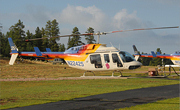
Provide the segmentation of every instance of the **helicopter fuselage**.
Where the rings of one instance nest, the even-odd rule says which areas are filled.
[[[64,58],[64,59],[69,66],[74,68],[86,70],[90,71],[94,71],[111,70],[120,70],[135,69],[141,66],[142,65],[140,62],[136,61],[132,55],[127,52],[123,51],[119,51],[117,48],[113,47],[106,47],[106,45],[104,44],[88,44],[87,47],[82,47],[77,53],[73,54],[69,54],[67,58]]]
[[[72,47],[67,50],[64,52],[53,52],[49,51],[45,52],[40,52],[39,48],[34,46],[35,52],[19,52],[17,48],[13,43],[11,38],[9,38],[9,40],[11,47],[12,53],[11,51],[12,58],[11,56],[10,64],[13,64],[17,56],[17,55],[22,56],[34,57],[40,59],[48,60],[52,60],[57,58],[64,59],[69,66],[74,68],[81,69],[89,71],[95,71],[114,70],[120,70],[131,69],[135,69],[141,66],[142,65],[140,62],[136,61],[132,55],[127,52],[118,50],[117,48],[113,47],[106,47],[106,45],[104,44],[90,44]]]

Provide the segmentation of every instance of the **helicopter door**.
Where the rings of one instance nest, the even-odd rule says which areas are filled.
[[[123,67],[123,66],[117,54],[115,53],[113,54],[112,55],[113,63],[117,65],[117,67]]]
[[[91,64],[94,64],[95,68],[102,68],[102,65],[101,58],[100,54],[95,54],[97,55],[90,55],[90,58]]]
[[[105,67],[108,69],[110,68],[110,64],[108,63],[110,63],[109,54],[104,54]]]

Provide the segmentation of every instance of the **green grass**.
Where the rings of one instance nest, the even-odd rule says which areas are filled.
[[[106,93],[129,90],[132,89],[151,87],[160,86],[174,84],[179,84],[179,80],[156,79],[147,79],[138,78],[134,79],[107,79],[85,80],[70,80],[48,81],[28,81],[0,82],[0,108],[3,109],[32,105],[36,104],[40,104],[59,101],[62,100],[72,100],[75,98],[85,97],[87,96]],[[4,60],[0,59],[0,73],[1,71],[0,77],[1,79],[24,78],[47,78],[70,77],[77,77],[82,76],[85,70],[80,70],[71,68],[66,65],[39,64],[28,63],[22,63],[11,66],[8,65],[8,60]],[[122,71],[123,75],[139,76],[143,77],[147,75],[148,68],[155,68],[146,66],[139,69],[128,71],[129,70]],[[111,76],[112,71],[100,71],[94,73],[98,76]],[[89,72],[85,74],[88,76],[92,76],[93,74]],[[120,73],[115,73],[116,77]]]
[[[104,80],[100,79],[92,80],[69,80],[49,81],[26,81],[6,82],[1,82],[1,96],[0,101],[1,105],[1,109],[5,109],[9,108],[27,106],[29,105],[40,104],[59,101],[62,100],[72,100],[75,98],[85,97],[87,96],[106,93],[121,91],[140,88],[152,87],[166,85],[175,84],[179,84],[179,80],[174,80],[154,79],[149,79],[138,78],[134,79],[108,79]]]
[[[68,65],[61,65],[43,64],[18,64],[11,66],[7,64],[7,65],[0,66],[0,70],[1,72],[0,77],[1,79],[5,79],[10,78],[8,79],[17,78],[50,78],[67,77],[78,77],[83,75],[84,71],[85,70],[81,70],[68,67]],[[122,71],[123,75],[128,76],[130,75],[135,77],[138,76],[138,77],[141,76],[141,77],[148,76],[147,71],[148,73],[148,68],[156,68],[154,67],[150,67],[144,66],[139,69],[133,70],[126,70]],[[111,76],[113,71],[97,71],[99,72],[93,72],[98,76]],[[90,72],[88,72],[87,71],[86,76],[92,76],[94,75]],[[117,72],[116,71],[114,75],[117,76],[121,74]],[[178,69],[177,67],[176,69]],[[67,69],[64,69],[65,68]]]
[[[153,102],[155,103],[151,103],[140,105],[130,107],[118,109],[119,110],[179,110],[180,108],[180,97],[175,98],[169,99]]]

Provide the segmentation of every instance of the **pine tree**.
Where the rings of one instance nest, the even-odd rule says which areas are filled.
[[[34,51],[33,46],[33,42],[27,42],[26,45],[26,51]],[[33,34],[31,33],[30,33],[29,29],[26,33],[26,35],[25,39],[32,39],[33,38]]]
[[[65,45],[63,44],[59,44],[59,50],[60,52],[64,52],[65,50]]]
[[[93,35],[84,36],[87,38],[85,38],[88,44],[93,44],[97,41],[95,40]],[[91,27],[89,27],[86,32],[87,33],[94,33],[94,29]]]
[[[82,45],[84,43],[81,41],[81,37],[77,34],[80,34],[79,29],[76,27],[74,27],[72,33],[72,35],[74,35],[71,39],[69,36],[68,43],[68,48],[70,48],[76,46]]]
[[[42,34],[40,29],[39,28],[38,26],[35,31],[35,35],[33,35],[33,38],[42,38]],[[42,40],[35,40],[37,41],[33,41],[33,46],[36,47],[38,47],[41,51],[42,49]]]
[[[58,23],[55,18],[52,22],[49,20],[46,25],[45,32],[46,36],[49,37],[58,36],[59,34],[60,33],[59,30]],[[59,39],[58,37],[56,38],[50,38],[49,41],[49,47],[50,47],[52,51],[58,51],[59,49],[59,47],[56,41],[56,40],[60,40]]]
[[[24,24],[23,26],[23,21],[22,23],[20,19],[18,22],[19,23],[17,23],[14,25],[10,27],[10,31],[11,32],[7,33],[10,37],[12,37],[13,40],[16,45],[20,51],[25,51],[26,47],[26,45],[24,41],[25,39],[25,31],[23,30],[25,26]]]
[[[150,66],[153,66],[162,65],[162,58],[153,58],[153,59],[150,64]],[[162,53],[159,47],[158,49],[157,47],[156,54],[159,53],[161,54]]]
[[[42,39],[42,47],[41,45],[42,49],[41,51],[45,51],[46,49],[44,48],[49,48],[49,43],[48,39]],[[45,33],[45,29],[43,28],[42,27],[41,32],[43,38],[46,37],[47,37]]]
[[[152,58],[141,57],[141,63],[145,66],[149,66],[152,60]],[[142,51],[142,54],[146,54],[148,53],[143,53]]]
[[[0,55],[3,57],[10,57],[10,53],[9,55],[10,51],[10,47],[8,41],[8,37],[3,34],[2,33],[1,31],[0,34]]]

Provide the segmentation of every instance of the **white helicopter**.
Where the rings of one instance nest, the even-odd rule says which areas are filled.
[[[98,39],[97,44],[88,44],[69,48],[69,49],[64,52],[51,52],[50,49],[47,49],[47,52],[41,52],[38,47],[34,47],[35,52],[20,52],[16,46],[13,42],[11,38],[8,38],[11,49],[11,58],[9,64],[13,65],[18,55],[19,56],[26,56],[39,58],[43,58],[46,60],[50,59],[52,60],[56,58],[64,59],[69,66],[73,68],[81,69],[85,70],[84,74],[83,75],[84,77],[86,72],[91,72],[95,75],[93,71],[98,71],[113,70],[112,76],[113,76],[115,71],[119,71],[121,73],[120,77],[122,74],[120,70],[130,70],[138,68],[142,65],[140,62],[136,61],[132,55],[127,52],[118,50],[117,48],[113,47],[106,47],[106,44],[99,44],[99,41],[100,35],[104,35],[112,33],[121,32],[131,31],[142,30],[161,29],[174,28],[178,28],[177,26],[175,27],[169,27],[149,28],[142,29],[124,30],[116,31],[97,33],[91,33],[72,35],[68,35],[51,37],[51,38],[60,37],[78,36],[93,35],[98,35]],[[48,36],[47,38],[43,38],[29,39],[25,41],[30,41],[44,39],[50,38]]]

